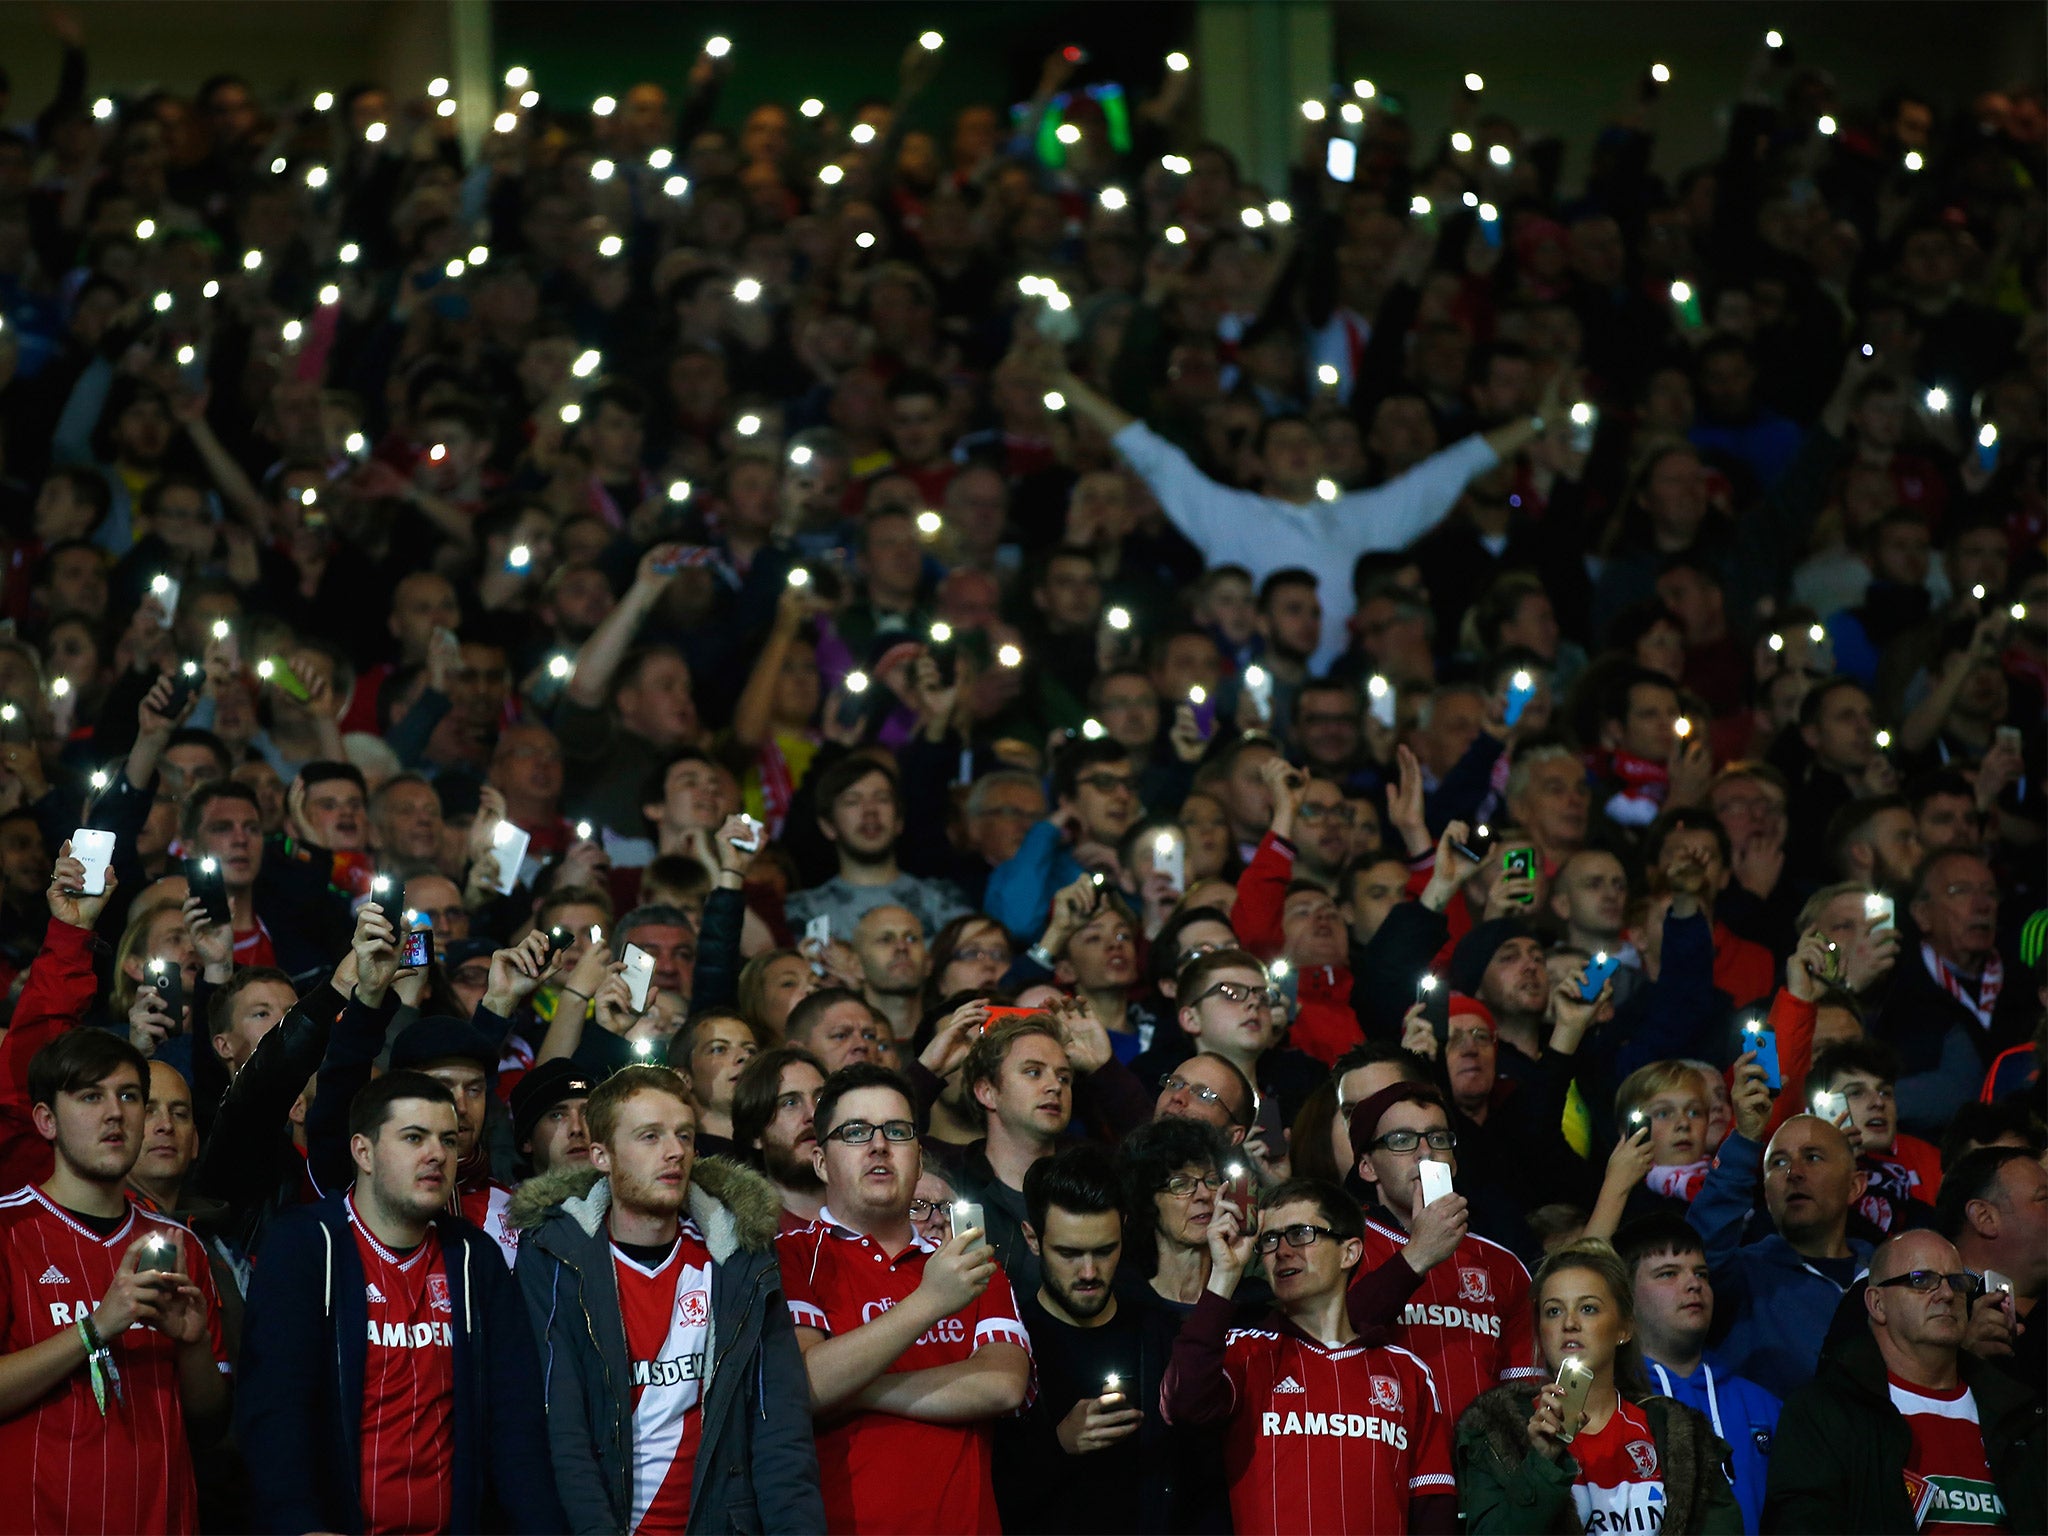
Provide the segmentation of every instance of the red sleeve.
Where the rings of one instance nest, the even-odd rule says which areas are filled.
[[[1230,1299],[1205,1290],[1176,1336],[1161,1388],[1160,1410],[1163,1419],[1170,1424],[1197,1425],[1223,1422],[1235,1411],[1240,1394],[1227,1360],[1226,1335],[1234,1304]]]
[[[33,1130],[27,1084],[28,1064],[42,1047],[81,1022],[90,1008],[98,986],[93,969],[93,937],[90,931],[53,919],[47,925],[43,948],[32,962],[9,1027],[0,1041],[0,1189],[11,1190],[47,1177],[53,1164],[49,1145]]]
[[[1781,1083],[1764,1136],[1765,1142],[1789,1117],[1806,1111],[1805,1085],[1811,1065],[1817,1008],[1815,1004],[1798,999],[1788,988],[1780,988],[1772,1002],[1767,1021],[1777,1040]]]
[[[816,1293],[813,1284],[813,1259],[821,1234],[807,1228],[778,1236],[776,1246],[782,1287],[793,1325],[813,1329],[830,1337],[832,1331],[827,1314]]]
[[[1370,1270],[1360,1269],[1346,1293],[1346,1316],[1352,1327],[1361,1333],[1392,1327],[1397,1321],[1406,1302],[1420,1286],[1424,1277],[1407,1264],[1402,1250]]]
[[[1530,1279],[1527,1271],[1513,1255],[1503,1252],[1501,1264],[1494,1269],[1502,1281],[1499,1306],[1502,1323],[1500,1358],[1500,1376],[1504,1383],[1540,1377],[1543,1373],[1539,1360],[1530,1303]]]
[[[1427,1365],[1413,1357],[1407,1362],[1410,1368],[1411,1426],[1409,1481],[1411,1503],[1429,1496],[1455,1499],[1456,1486],[1451,1463],[1447,1425],[1447,1409]]]
[[[1295,854],[1294,845],[1270,832],[1263,837],[1252,860],[1237,882],[1237,898],[1231,914],[1232,927],[1246,949],[1263,959],[1280,953],[1283,943],[1281,915],[1287,888],[1293,876]]]
[[[1031,1355],[1031,1345],[1028,1333],[1017,1308],[1013,1287],[999,1265],[996,1272],[982,1294],[965,1315],[973,1324],[971,1344],[972,1351],[993,1343],[1012,1343]]]

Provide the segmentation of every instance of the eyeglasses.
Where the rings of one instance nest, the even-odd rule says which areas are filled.
[[[955,951],[952,957],[953,961],[995,961],[1007,964],[1012,958],[1008,951],[984,948],[963,948]]]
[[[1264,1256],[1276,1253],[1283,1240],[1290,1246],[1298,1250],[1308,1249],[1321,1239],[1335,1237],[1335,1233],[1328,1228],[1306,1223],[1300,1223],[1259,1234],[1255,1241],[1256,1250]]]
[[[1996,902],[2000,896],[1996,884],[1971,882],[1953,882],[1943,888],[1944,895],[1950,898],[1980,897]]]
[[[1980,1275],[1968,1271],[1949,1273],[1932,1270],[1913,1270],[1886,1280],[1872,1283],[1879,1288],[1907,1288],[1919,1294],[1930,1294],[1945,1283],[1954,1294],[1969,1301],[1983,1293],[1985,1283]]]
[[[1297,812],[1298,819],[1305,822],[1332,821],[1348,826],[1355,822],[1355,810],[1349,805],[1323,806],[1304,804]]]
[[[1426,1142],[1431,1151],[1452,1151],[1458,1143],[1455,1134],[1447,1129],[1422,1132],[1410,1129],[1401,1129],[1386,1133],[1373,1141],[1370,1146],[1398,1153],[1410,1153]]]
[[[1201,1176],[1175,1175],[1166,1180],[1165,1190],[1176,1198],[1189,1198],[1201,1187],[1213,1192],[1220,1190],[1225,1181],[1220,1174],[1212,1172]]]
[[[917,1197],[910,1202],[908,1213],[912,1220],[920,1222],[928,1220],[942,1208],[941,1203]]]
[[[1081,776],[1075,782],[1100,794],[1109,795],[1119,792],[1135,792],[1136,780],[1134,776],[1105,773],[1095,773]]]
[[[1233,1004],[1243,1004],[1255,998],[1263,998],[1268,990],[1261,986],[1254,986],[1223,980],[1195,998],[1193,1005],[1197,1006],[1211,997],[1219,995]]]
[[[898,1144],[910,1143],[917,1139],[917,1127],[910,1120],[891,1120],[878,1125],[859,1120],[849,1120],[825,1133],[823,1140],[835,1140],[851,1146],[859,1146],[869,1144],[879,1130],[886,1142]]]
[[[1195,944],[1181,951],[1178,957],[1177,965],[1184,966],[1187,962],[1228,946],[1217,943],[1205,942]]]
[[[1191,1083],[1175,1074],[1162,1079],[1161,1087],[1169,1093],[1189,1093],[1204,1105],[1217,1106],[1223,1104],[1222,1096],[1207,1086]]]

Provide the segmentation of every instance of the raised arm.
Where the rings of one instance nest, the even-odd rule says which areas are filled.
[[[998,1272],[993,1249],[975,1232],[975,1243],[965,1242],[970,1233],[957,1233],[927,1259],[923,1279],[911,1296],[865,1324],[836,1337],[804,1323],[804,1307],[793,1300],[792,1307],[809,1383],[814,1417],[864,1406],[863,1395],[919,1337],[936,1323],[974,1304]],[[950,1377],[934,1385],[940,1402],[954,1404],[977,1393],[976,1386],[955,1386]],[[1004,1407],[984,1411],[979,1417],[1017,1406],[1015,1400]]]
[[[673,576],[656,568],[674,561],[679,547],[666,543],[652,548],[639,561],[633,584],[612,611],[579,648],[564,696],[566,701],[591,709],[603,707],[611,678]]]

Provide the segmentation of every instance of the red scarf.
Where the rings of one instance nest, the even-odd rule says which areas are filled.
[[[1921,948],[1923,961],[1929,972],[1957,1002],[1972,1013],[1983,1028],[1991,1029],[1996,1004],[2003,985],[2002,961],[1995,952],[1986,959],[1980,977],[1974,982],[1936,954],[1930,943],[1923,941]]]

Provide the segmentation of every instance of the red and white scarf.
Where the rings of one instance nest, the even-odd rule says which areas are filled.
[[[1684,1165],[1666,1166],[1654,1166],[1648,1170],[1645,1180],[1647,1187],[1657,1195],[1683,1200],[1689,1203],[1695,1198],[1714,1164],[1711,1158]]]
[[[1987,1030],[1991,1027],[1996,1004],[2003,985],[2002,961],[1995,952],[1987,957],[1979,978],[1974,982],[1936,954],[1930,943],[1923,941],[1921,948],[1923,961],[1930,975]]]

